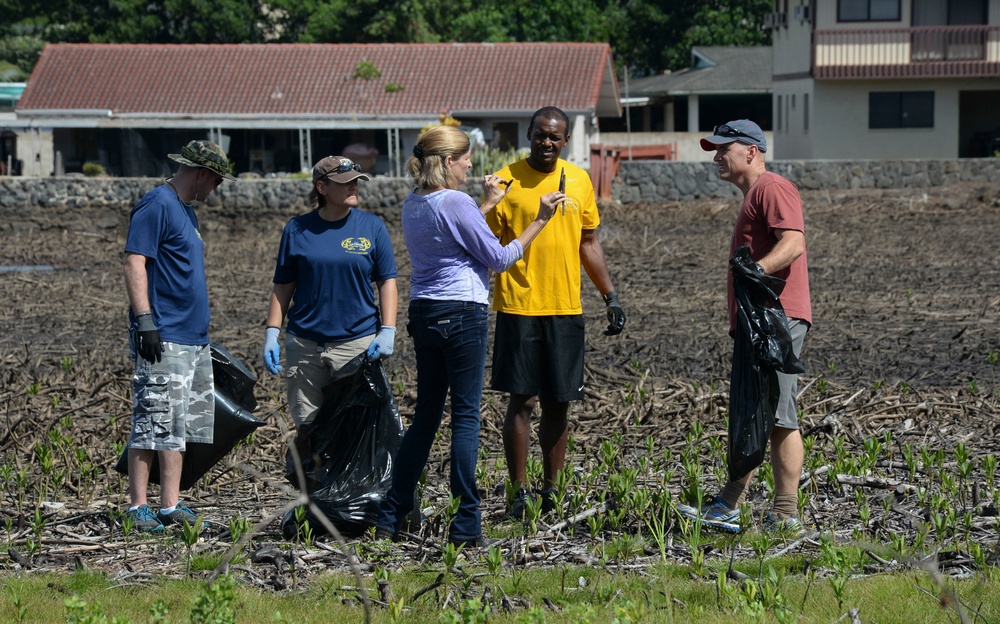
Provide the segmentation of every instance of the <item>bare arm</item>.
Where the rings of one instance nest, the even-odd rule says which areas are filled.
[[[269,327],[281,327],[294,292],[296,284],[295,281],[287,284],[273,284],[272,291],[270,298],[266,325]]]
[[[598,289],[602,296],[607,295],[615,290],[607,266],[605,255],[595,230],[583,230],[580,245],[580,259],[588,276]]]
[[[379,295],[379,306],[381,314],[381,325],[395,326],[398,307],[398,291],[395,277],[387,280],[377,281],[376,283]]]
[[[797,230],[775,229],[774,233],[778,241],[771,251],[758,261],[766,274],[773,274],[789,266],[805,252],[805,240],[803,232]]]
[[[126,253],[123,269],[126,289],[130,305],[135,316],[151,310],[148,291],[148,279],[146,271],[146,265],[149,259],[139,254]]]

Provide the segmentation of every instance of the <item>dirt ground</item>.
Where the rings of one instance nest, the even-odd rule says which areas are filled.
[[[1000,258],[996,243],[1000,225],[1000,188],[956,186],[948,188],[804,193],[807,239],[815,321],[802,355],[808,369],[802,380],[803,431],[828,450],[839,436],[856,452],[867,438],[892,433],[897,464],[902,443],[948,451],[961,441],[978,457],[1000,451],[996,360],[989,357],[1000,349]],[[58,502],[44,507],[53,536],[48,557],[36,556],[34,565],[58,565],[86,556],[97,566],[121,565],[117,549],[73,547],[112,536],[106,513],[126,500],[123,485],[111,468],[128,430],[131,392],[126,340],[127,305],[120,271],[128,211],[110,214],[86,207],[63,211],[36,207],[5,215],[0,223],[0,462],[39,478],[38,446],[63,434],[72,443],[55,461],[72,476],[62,492],[29,492],[23,509],[16,499],[14,477],[7,476],[0,517],[12,519],[13,542],[30,535],[29,517],[39,497]],[[597,290],[584,278],[584,304],[587,322],[587,399],[571,407],[571,432],[575,440],[574,466],[591,462],[601,441],[620,434],[629,459],[643,456],[646,436],[653,436],[658,449],[680,450],[695,421],[702,421],[709,437],[724,433],[731,346],[727,330],[725,295],[728,244],[738,205],[732,200],[695,201],[603,207],[599,234],[629,323],[620,337],[603,337],[603,310]],[[281,481],[282,431],[287,425],[283,383],[265,372],[260,359],[267,299],[280,229],[291,213],[262,213],[252,222],[234,222],[219,210],[199,209],[206,249],[212,316],[211,336],[260,373],[258,416],[266,421],[251,446],[238,452],[239,467],[224,463],[185,497],[195,508],[224,521],[236,514],[262,520],[291,500]],[[412,412],[416,382],[412,343],[401,330],[387,368],[405,423]],[[492,464],[501,454],[502,394],[485,393],[482,442]],[[842,517],[842,528],[856,522],[855,498],[841,491],[814,505],[813,522]],[[396,215],[387,215],[400,273],[400,300],[407,301],[409,264]],[[427,492],[446,497],[447,469],[441,447],[436,447],[429,468]],[[503,502],[492,480],[483,505],[486,528],[502,523]],[[81,482],[74,447],[81,447],[97,469],[95,480]],[[277,522],[265,526],[262,538],[277,538]],[[399,327],[406,326],[406,306],[400,305]]]

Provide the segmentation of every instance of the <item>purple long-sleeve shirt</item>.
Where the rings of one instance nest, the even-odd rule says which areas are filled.
[[[488,303],[488,268],[502,273],[523,257],[523,249],[517,240],[503,247],[490,229],[474,200],[466,193],[445,189],[422,196],[411,192],[403,203],[402,224],[405,243],[409,252],[412,267],[410,298]]]

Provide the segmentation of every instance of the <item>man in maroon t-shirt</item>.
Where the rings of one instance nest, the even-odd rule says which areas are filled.
[[[788,318],[795,356],[800,355],[804,338],[812,322],[802,204],[798,191],[789,180],[765,170],[766,138],[757,123],[744,119],[717,126],[712,136],[701,139],[702,149],[716,152],[714,159],[721,179],[734,184],[742,191],[743,201],[735,226],[730,251],[730,258],[739,246],[746,245],[762,273],[782,278],[786,283],[779,299]],[[804,448],[798,425],[796,404],[797,376],[779,372],[778,377],[780,394],[771,438],[771,464],[774,477],[775,497],[772,511],[765,517],[765,525],[772,529],[802,533],[802,523],[796,515],[798,486],[804,459]],[[720,494],[700,509],[679,505],[679,512],[691,519],[700,515],[706,524],[728,531],[739,531],[739,507],[753,472],[739,480],[727,482]],[[736,307],[731,274],[727,285],[731,335],[735,333]]]

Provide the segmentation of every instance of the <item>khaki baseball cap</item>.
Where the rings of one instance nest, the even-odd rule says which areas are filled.
[[[343,184],[350,182],[356,179],[363,179],[370,182],[370,177],[366,174],[361,172],[361,166],[350,159],[343,156],[329,156],[322,159],[313,167],[312,176],[314,182],[325,178],[331,181]]]

